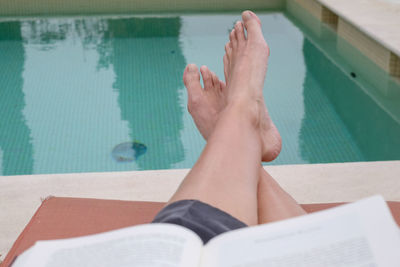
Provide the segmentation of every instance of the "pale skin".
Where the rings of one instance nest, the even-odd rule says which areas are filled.
[[[249,225],[256,225],[284,219],[301,215],[305,212],[290,195],[285,192],[279,185],[264,169],[261,165],[261,161],[271,161],[279,155],[281,148],[281,138],[267,111],[262,92],[266,73],[269,54],[269,48],[264,39],[261,29],[261,23],[257,16],[252,11],[244,11],[242,15],[242,21],[237,22],[229,37],[229,42],[225,45],[224,65],[225,83],[205,66],[200,69],[205,87],[201,88],[199,71],[195,65],[190,64],[186,67],[183,78],[186,87],[188,91],[188,109],[194,120],[200,132],[207,141],[205,148],[197,161],[169,202],[188,199],[195,199],[207,203],[228,213]]]

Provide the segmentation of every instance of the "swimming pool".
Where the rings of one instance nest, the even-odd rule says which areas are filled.
[[[205,144],[186,110],[186,93],[181,77],[186,63],[205,64],[223,78],[222,58],[228,33],[239,16],[235,14],[178,14],[180,15],[36,18],[0,22],[0,162],[0,175],[53,173],[90,172],[182,168],[191,168]],[[400,112],[395,103],[400,99],[398,94],[384,95],[376,85],[366,82],[361,73],[355,73],[332,45],[335,35],[318,39],[291,16],[283,12],[259,12],[263,25],[263,31],[271,48],[271,54],[264,92],[270,113],[282,135],[283,147],[281,154],[273,164],[319,163],[400,159]],[[111,155],[114,147],[126,142],[135,142],[147,147],[134,161],[120,161]],[[398,87],[394,81],[391,86]]]

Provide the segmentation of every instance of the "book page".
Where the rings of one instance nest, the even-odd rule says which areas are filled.
[[[383,198],[377,196],[368,199],[319,212],[279,222],[237,230],[222,235],[210,241],[205,247],[203,257],[202,266],[237,267],[264,267],[268,266],[279,267],[316,267],[343,266],[371,267],[375,266],[390,267],[400,266],[400,237],[398,229]]]
[[[34,266],[37,267],[76,267],[80,266],[113,267],[117,266],[122,267],[126,266],[171,267],[181,267],[198,266],[203,245],[202,241],[197,235],[185,228],[180,226],[169,224],[150,224],[146,225],[136,226],[94,235],[76,238],[47,241],[39,241],[30,249],[19,257],[12,267]]]

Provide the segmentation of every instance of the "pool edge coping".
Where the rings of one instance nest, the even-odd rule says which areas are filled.
[[[400,35],[396,34],[398,26],[400,23],[400,3],[393,3],[376,0],[355,0],[351,1],[343,0],[286,0],[286,11],[301,21],[306,18],[299,17],[294,6],[304,9],[310,15],[324,24],[331,26],[335,30],[336,34],[347,41],[378,66],[399,82],[400,82]]]
[[[377,24],[373,23],[380,20],[374,17],[369,18],[369,23],[359,21],[359,14],[357,18],[352,17],[348,14],[349,10],[349,3],[352,4],[351,1],[342,2],[339,6],[337,2],[332,2],[332,0],[317,0],[317,1],[336,13],[342,18],[362,32],[398,56],[400,56],[400,43],[396,44],[387,38],[381,36],[378,31],[373,29],[372,26]],[[389,7],[397,7],[396,11],[400,13],[400,4],[391,3],[384,1],[368,0],[372,3],[375,3],[386,9],[389,9]],[[395,15],[395,13],[387,12],[384,14],[390,18],[387,20],[398,20],[400,26],[400,14]],[[373,7],[367,7],[368,11],[375,14],[378,13]],[[392,24],[386,24],[386,30],[392,30]],[[360,6],[362,2],[360,0],[353,0],[353,4],[358,1]],[[354,16],[354,9],[352,9],[353,14],[350,14]],[[381,12],[383,10],[378,10]]]

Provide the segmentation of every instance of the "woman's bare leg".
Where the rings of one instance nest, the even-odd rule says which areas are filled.
[[[184,81],[188,91],[188,108],[202,136],[207,140],[213,132],[221,112],[227,106],[227,96],[229,88],[212,72],[204,65],[200,70],[203,78],[204,88],[201,88],[200,81],[200,77],[195,66],[189,65],[186,69],[184,75]],[[305,213],[293,198],[291,198],[262,167],[259,167],[258,188],[257,198],[258,208],[258,222],[259,224],[287,218],[297,216]],[[231,59],[226,55],[224,58],[224,69],[226,81],[229,85],[230,67],[229,61]],[[281,144],[279,133],[274,133],[275,137],[273,147],[279,147],[277,153],[269,156],[269,160],[273,160],[279,153]],[[226,48],[228,56],[231,48],[229,43]],[[190,68],[196,69],[190,72]]]
[[[226,55],[229,59],[229,74],[227,89],[226,106],[220,113],[215,127],[208,140],[207,144],[200,157],[169,202],[187,199],[196,199],[212,205],[228,213],[249,225],[254,225],[258,223],[257,205],[257,192],[259,176],[259,165],[262,158],[275,151],[272,142],[269,146],[265,139],[272,138],[269,134],[272,128],[271,122],[265,107],[262,92],[267,67],[268,53],[268,47],[263,37],[260,25],[254,13],[246,11],[242,14],[243,24],[241,22],[237,23],[231,34]],[[187,68],[187,79],[192,81],[200,78],[196,67],[190,64]],[[243,23],[247,32],[247,39],[244,34]]]

